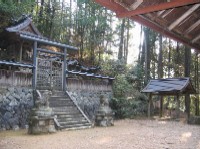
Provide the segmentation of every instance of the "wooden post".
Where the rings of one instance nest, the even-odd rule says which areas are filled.
[[[159,96],[160,102],[160,113],[159,117],[161,118],[163,115],[163,96],[161,95]]]
[[[148,107],[148,118],[150,118],[151,114],[151,103],[152,97],[152,93],[149,94]]]
[[[33,89],[36,89],[36,85],[37,71],[37,41],[34,41],[33,54],[33,73],[32,86]]]
[[[23,42],[20,42],[20,51],[19,55],[20,53],[19,58],[19,62],[23,61],[22,60],[22,53],[23,47],[22,49],[23,45]]]
[[[185,96],[185,104],[186,108],[185,106],[186,110],[185,109],[187,116],[187,121],[189,121],[190,115],[190,94],[187,93]]]
[[[176,118],[179,118],[180,116],[180,105],[179,94],[177,94],[176,98],[177,102],[176,109]]]
[[[63,67],[63,91],[66,91],[66,70],[67,66],[66,61],[67,50],[68,49],[64,48],[64,57],[63,64],[64,62]]]

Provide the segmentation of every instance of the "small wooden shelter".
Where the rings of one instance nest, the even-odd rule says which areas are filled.
[[[163,96],[170,95],[177,96],[177,101],[179,101],[179,96],[185,94],[192,94],[196,93],[196,92],[191,82],[190,78],[187,77],[183,78],[174,78],[160,79],[150,80],[146,87],[140,92],[147,93],[149,93],[149,102],[148,111],[148,115],[150,118],[150,113],[151,105],[152,95],[158,95]],[[162,112],[163,102],[161,97],[161,102],[160,100],[161,106],[160,105],[161,110],[160,111]],[[189,117],[189,113],[187,113],[188,115]],[[160,114],[162,115],[162,113]]]

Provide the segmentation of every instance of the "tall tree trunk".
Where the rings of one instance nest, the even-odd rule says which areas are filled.
[[[195,87],[197,94],[196,93],[195,104],[195,115],[198,116],[199,116],[199,101],[200,103],[199,98],[199,75],[200,77],[199,70],[199,62],[198,53],[196,53],[195,58]]]
[[[150,55],[151,51],[150,50],[151,48],[149,46],[149,28],[147,28],[143,31],[146,31],[144,32],[145,46],[145,80],[144,82],[145,86],[150,78]]]
[[[187,47],[185,47],[185,65],[184,63],[185,67],[185,73],[184,71],[185,77],[190,77],[190,69],[191,55],[191,49]],[[187,114],[187,120],[189,120],[190,116],[190,95],[187,93],[185,96],[185,111]]]
[[[140,41],[139,48],[138,61],[140,64],[142,52],[142,36],[143,28],[141,24],[140,37]]]
[[[122,19],[121,27],[120,36],[120,40],[118,54],[118,59],[121,60],[122,60],[123,56],[123,49],[124,37],[125,23],[125,18]]]
[[[125,46],[126,44],[124,51],[125,63],[127,64],[128,57],[128,53],[129,49],[128,51],[129,47],[129,38],[130,34],[129,36],[130,32],[129,34],[130,28],[130,21],[128,18],[127,23],[127,36]]]
[[[159,48],[158,63],[158,78],[163,78],[163,51],[162,40],[162,36],[160,33],[159,38]],[[163,96],[160,95],[159,97],[160,105],[160,117],[164,116],[163,115]]]
[[[175,74],[174,72],[174,77],[180,77],[180,69],[179,71],[180,67],[179,69],[180,63],[180,55],[179,42],[177,42],[176,51],[176,56],[174,62],[175,60],[175,65],[174,70]]]
[[[169,38],[169,45],[168,58],[168,78],[170,78],[171,64],[171,40]]]

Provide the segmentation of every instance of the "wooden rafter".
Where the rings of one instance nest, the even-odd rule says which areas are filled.
[[[164,27],[158,23],[154,22],[151,20],[142,15],[138,15],[130,17],[133,21],[135,21],[152,29],[166,36],[184,44],[191,47],[192,48],[197,50],[200,51],[199,44],[197,43],[192,43],[192,41],[187,38],[186,38],[181,34],[177,34],[174,32],[168,30],[167,27]],[[98,3],[103,6],[104,6],[109,9],[115,12],[116,13],[123,12],[127,12],[127,9],[126,9],[122,6],[114,2],[114,0],[96,0],[94,1]],[[161,14],[160,17],[164,17],[162,16],[166,14],[164,13],[168,13],[168,11]],[[186,2],[188,0],[178,0],[181,4],[182,1]],[[190,0],[190,2],[192,1],[194,4],[194,0]],[[173,8],[171,9],[175,9],[177,8]],[[199,4],[200,2],[200,0],[199,0]],[[196,3],[198,2],[196,1],[195,1]]]
[[[189,40],[185,40],[182,36],[179,36],[167,30],[161,26],[158,25],[153,22],[152,22],[148,20],[142,16],[134,16],[130,18],[137,22],[146,26],[147,26],[152,29],[156,31],[161,33],[161,34],[165,35],[170,38],[182,43],[191,47],[192,48],[197,49],[195,50],[199,50],[199,49],[196,45],[192,44]]]
[[[197,42],[200,38],[200,34],[192,40],[192,44],[193,43]]]
[[[200,18],[199,20],[187,29],[184,33],[185,35],[188,34],[193,30],[200,25]]]
[[[158,12],[157,11],[157,16],[158,16],[162,15],[165,11],[166,10],[162,10]]]
[[[138,0],[132,4],[130,5],[128,5],[122,2],[124,1],[120,0],[114,0],[115,3],[117,3],[122,6],[129,11],[134,10],[140,6],[143,2],[143,0]]]
[[[143,2],[143,0],[137,0],[136,2],[132,4],[129,8],[132,10],[134,10],[140,6]]]
[[[196,10],[200,7],[200,4],[196,4],[187,11],[179,18],[171,24],[168,28],[170,30],[172,30],[174,28],[181,22],[185,19]]]
[[[138,9],[127,12],[120,12],[116,15],[119,17],[129,17],[137,15],[139,15],[143,14],[157,11],[164,10],[172,8],[174,8],[187,5],[191,4],[200,3],[200,0],[174,0],[172,1],[163,3],[156,5],[147,6],[143,8]]]
[[[164,18],[168,16],[166,15],[168,15],[175,9],[173,8],[168,10],[160,17]]]
[[[109,9],[115,12],[116,13],[121,12],[127,10],[123,8],[123,7],[116,3],[112,0],[93,0],[96,2],[103,6],[104,6]]]

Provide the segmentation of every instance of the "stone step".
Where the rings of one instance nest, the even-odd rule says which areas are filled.
[[[53,101],[64,100],[70,101],[72,100],[65,96],[51,96],[49,99],[49,101]]]
[[[69,101],[64,101],[60,102],[59,101],[55,102],[49,102],[49,105],[51,108],[56,107],[65,107],[68,106],[66,107],[71,106],[75,106],[73,102],[71,101],[67,102]]]
[[[78,111],[78,109],[77,108],[72,106],[67,106],[69,107],[61,107],[63,108],[57,107],[52,107],[52,110],[55,112],[67,112],[74,111]]]
[[[75,115],[69,114],[70,115],[63,114],[65,115],[58,115],[60,119],[61,118],[70,118],[68,119],[77,118],[82,118],[83,116],[79,113]]]
[[[87,124],[88,123],[87,120],[79,121],[80,120],[76,121],[63,121],[58,119],[59,124],[62,126],[66,125],[79,124]]]
[[[54,96],[66,96],[66,93],[62,91],[53,91],[52,94]]]
[[[91,124],[89,123],[85,124],[79,124],[65,125],[61,125],[62,127],[62,129],[78,129],[81,128],[79,129],[87,128],[91,128]]]
[[[68,128],[67,126],[66,128],[64,127],[63,126],[62,130],[68,130],[66,131],[71,130],[77,130],[84,129],[88,129],[92,127],[91,125],[87,125],[89,126],[84,126],[70,127]]]
[[[88,121],[84,118],[86,117],[62,117],[58,116],[57,119],[60,121],[78,121],[82,122],[83,121]]]
[[[65,96],[64,92],[57,92],[51,97],[50,97],[49,101],[49,105],[52,109],[55,115],[57,115],[57,121],[61,127],[60,129],[66,129],[70,130],[77,129],[90,128],[91,126],[91,125],[88,121],[82,114],[71,99],[66,95]]]
[[[77,111],[73,111],[65,112],[55,111],[54,114],[58,116],[59,115],[74,115],[74,116],[80,113],[79,112],[77,109]]]

